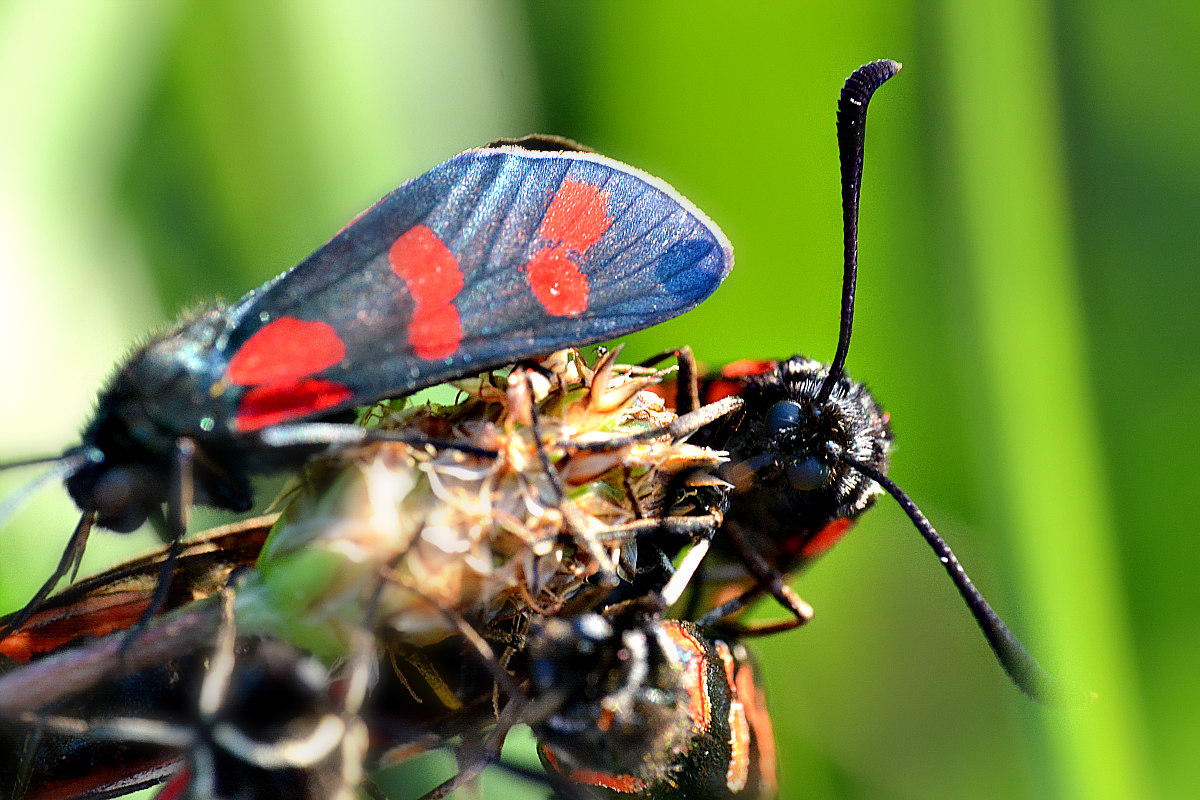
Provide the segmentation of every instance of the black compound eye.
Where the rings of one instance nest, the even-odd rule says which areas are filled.
[[[97,514],[98,524],[111,530],[122,533],[134,531],[145,522],[148,512],[137,503],[138,486],[137,477],[133,471],[121,468],[113,468],[104,473],[96,480],[91,492],[91,507]]]
[[[95,511],[102,517],[117,516],[124,513],[132,501],[135,489],[133,476],[127,469],[115,468],[105,472],[96,480],[92,490],[92,505]]]
[[[793,401],[785,400],[775,403],[768,411],[765,419],[768,429],[774,434],[795,427],[800,424],[802,417],[802,411],[800,405]]]
[[[828,483],[831,475],[830,468],[815,457],[808,457],[788,465],[786,472],[788,478],[794,488],[800,491],[810,491],[822,488]]]

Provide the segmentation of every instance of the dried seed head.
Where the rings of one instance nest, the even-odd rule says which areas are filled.
[[[259,564],[263,581],[291,589],[277,593],[276,619],[305,633],[299,642],[330,658],[342,653],[350,630],[363,619],[379,575],[388,578],[377,609],[389,630],[411,646],[428,645],[455,633],[447,612],[461,616],[486,637],[502,630],[521,632],[530,614],[553,615],[584,588],[586,581],[619,565],[626,542],[611,529],[640,518],[693,511],[694,495],[677,504],[678,487],[667,487],[675,475],[692,470],[713,471],[722,461],[723,453],[661,438],[597,452],[573,450],[572,442],[637,432],[663,425],[674,419],[658,395],[643,390],[665,375],[616,364],[612,353],[589,369],[576,351],[563,351],[542,362],[543,370],[501,380],[489,375],[456,383],[462,398],[454,404],[375,408],[367,417],[376,428],[495,451],[493,458],[451,449],[388,442],[370,445],[313,463],[293,496]],[[535,441],[530,416],[535,401],[542,442]],[[547,475],[540,447],[554,474]]]

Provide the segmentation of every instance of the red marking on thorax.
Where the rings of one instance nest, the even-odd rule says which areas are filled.
[[[801,559],[806,560],[814,558],[822,554],[839,541],[852,525],[854,521],[848,518],[839,518],[830,522],[806,543],[800,552]]]
[[[453,301],[464,286],[464,278],[454,254],[427,226],[420,225],[408,230],[395,241],[389,251],[389,263],[392,269],[405,283],[415,303],[415,310],[408,330],[409,340],[418,356],[425,359],[434,359],[449,356],[458,348],[462,337],[461,319]]]
[[[705,404],[711,404],[728,397],[740,395],[744,385],[741,381],[722,379],[711,380],[706,387],[701,401]]]
[[[564,316],[581,313],[587,309],[588,279],[579,269],[576,260],[601,239],[612,223],[608,213],[608,194],[596,187],[577,181],[565,179],[551,201],[539,230],[539,236],[551,244],[535,253],[526,266],[527,279],[533,292],[548,313],[555,316]]]
[[[235,426],[238,431],[249,432],[340,405],[353,397],[353,392],[345,385],[337,382],[317,379],[307,379],[290,383],[253,387],[242,396],[239,403]]]
[[[293,382],[336,364],[345,357],[345,345],[331,325],[320,321],[304,321],[289,317],[281,317],[269,323],[252,335],[233,356],[226,371],[226,376],[230,382],[242,386],[256,386]]]
[[[708,380],[704,389],[704,395],[702,399],[705,404],[716,402],[727,397],[739,395],[744,387],[745,383],[743,378],[765,374],[775,368],[776,362],[769,361],[737,360],[720,369],[719,376]]]
[[[777,362],[742,359],[731,362],[721,369],[721,376],[728,378],[738,378],[761,375],[771,371],[776,367]]]
[[[695,731],[704,734],[712,724],[712,710],[708,684],[708,659],[703,643],[691,632],[679,625],[669,625],[664,628],[670,639],[685,655],[684,671],[685,689],[688,694],[689,714]]]

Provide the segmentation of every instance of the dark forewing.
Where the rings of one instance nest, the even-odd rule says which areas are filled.
[[[733,265],[730,246],[718,228],[667,184],[595,153],[534,152],[503,146],[466,152],[400,187],[355,220],[297,267],[242,300],[231,312],[230,334],[218,345],[229,358],[223,382],[240,393],[234,429],[246,431],[403,394],[453,378],[572,345],[585,345],[648,327],[694,307],[715,289]]]

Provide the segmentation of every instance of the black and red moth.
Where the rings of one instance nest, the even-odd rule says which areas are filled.
[[[715,290],[732,266],[732,247],[717,226],[666,183],[619,162],[590,152],[525,148],[518,143],[467,151],[401,186],[361,214],[303,262],[235,302],[190,317],[133,352],[100,395],[95,416],[82,432],[82,443],[59,456],[56,469],[83,515],[73,543],[84,538],[91,521],[115,531],[131,531],[150,518],[161,521],[164,503],[176,520],[191,502],[244,512],[252,505],[251,474],[293,468],[335,434],[286,428],[293,423],[349,421],[353,408],[569,346],[586,345],[651,326],[693,308]]]
[[[555,711],[530,723],[539,742],[538,753],[548,773],[586,791],[582,796],[626,800],[672,800],[686,798],[767,800],[776,796],[776,755],[772,727],[753,658],[741,644],[719,638],[714,632],[682,620],[629,616],[636,606],[615,606],[597,614],[550,618],[531,628],[526,643],[534,705]]]

